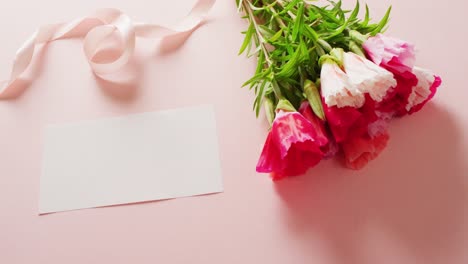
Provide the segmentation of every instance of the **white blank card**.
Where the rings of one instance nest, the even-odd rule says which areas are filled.
[[[214,110],[209,106],[198,107],[146,113],[100,120],[47,126],[45,130],[43,161],[40,190],[39,213],[44,213],[155,200],[223,192]]]

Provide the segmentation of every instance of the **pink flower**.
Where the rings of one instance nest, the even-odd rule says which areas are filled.
[[[374,37],[370,37],[363,45],[363,47],[370,59],[375,63],[393,72],[397,72],[402,73],[409,71],[414,66],[415,62],[415,52],[414,45],[404,41],[381,34],[379,34]]]
[[[362,94],[368,93],[374,101],[378,102],[382,101],[390,89],[396,87],[397,83],[393,76],[393,74],[372,62],[351,52],[344,53],[343,60],[344,69],[348,78],[350,83],[356,87]]]
[[[410,114],[419,111],[427,102],[433,98],[436,92],[438,87],[440,86],[442,81],[440,77],[435,75],[428,70],[417,67],[413,67],[413,72],[416,76],[418,80],[417,85],[413,87],[412,92],[409,96],[407,106],[406,104],[406,109]]]
[[[329,59],[324,62],[321,71],[321,92],[325,102],[328,106],[347,107],[352,107],[357,108],[361,107],[364,103],[364,95],[355,85],[351,83],[347,75],[335,62]]]
[[[364,43],[363,47],[372,61],[384,68],[392,72],[397,82],[395,89],[391,90],[377,108],[383,115],[397,116],[401,116],[419,111],[430,99],[432,99],[441,83],[441,78],[428,71],[414,66],[415,61],[414,46],[406,42],[380,34],[370,38]]]
[[[328,140],[321,129],[317,124],[313,124],[299,113],[281,109],[279,109],[268,136],[259,160],[257,166],[257,172],[266,173],[271,173],[273,180],[279,180],[291,176],[295,176],[303,174],[310,168],[319,163],[322,159],[325,153],[320,149],[328,144]]]

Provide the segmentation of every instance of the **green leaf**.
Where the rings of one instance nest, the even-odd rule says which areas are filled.
[[[246,31],[244,40],[239,52],[238,55],[242,54],[251,43],[252,37],[255,30],[254,28],[254,24],[252,23],[251,22],[247,31]]]
[[[366,27],[368,24],[370,20],[370,14],[368,5],[366,3],[365,10],[366,8],[365,17],[362,23],[360,24],[364,27]]]
[[[283,31],[281,28],[279,31],[275,33],[272,37],[268,39],[268,42],[272,43],[276,41],[282,36],[283,32]]]
[[[298,3],[304,1],[302,0],[294,0],[290,2],[283,8],[283,10],[278,14],[281,15],[285,14],[293,9]]]
[[[343,33],[343,32],[347,27],[348,25],[347,20],[344,24],[335,30],[334,29],[333,33],[325,37],[324,39],[327,40],[331,39]]]
[[[342,4],[342,1],[340,0],[338,2],[330,1],[329,2],[333,4],[333,9],[331,11],[336,14],[338,12],[343,9],[341,8]]]
[[[258,61],[257,63],[257,67],[255,73],[255,74],[259,74],[263,70],[265,62],[265,55],[262,51],[261,53],[259,53]]]
[[[271,84],[269,81],[265,80],[259,85],[259,90],[256,97],[254,104],[254,109],[256,113],[256,118],[257,116],[258,118],[265,92],[265,89],[267,85]]]
[[[302,52],[300,51],[304,50],[300,47],[298,47],[294,52],[289,61],[282,67],[280,72],[277,75],[277,77],[281,78],[288,77],[292,76],[297,70],[297,66],[300,61],[302,56]],[[301,39],[301,43],[302,45],[302,41]]]
[[[259,46],[252,52],[250,52],[250,46],[247,52],[247,57],[249,58],[260,52],[262,47],[260,46]]]
[[[373,36],[381,32],[387,24],[389,20],[390,15],[392,8],[392,6],[390,6],[387,11],[385,15],[376,27],[376,28],[372,30],[371,35],[373,35]]]
[[[270,73],[270,69],[268,69],[266,70],[256,74],[250,79],[243,84],[242,87],[243,87],[254,84],[258,82],[264,78]]]
[[[248,2],[249,4],[251,9],[255,11],[260,11],[269,9],[269,8],[274,6],[277,3],[275,2],[274,2],[268,5],[261,7],[257,7],[249,1]]]
[[[310,39],[315,42],[318,41],[319,37],[319,36],[315,30],[311,27],[308,25],[304,25],[305,30],[303,31],[304,35]]]
[[[360,7],[359,0],[357,0],[356,3],[355,7],[353,11],[348,19],[349,22],[351,22],[356,19],[359,13]]]
[[[302,62],[310,60],[310,58],[307,46],[303,41],[301,41],[299,47],[301,50],[300,49],[301,57],[300,59],[301,61]]]
[[[238,11],[240,11],[243,3],[242,4],[243,0],[236,0],[236,4],[238,9]]]
[[[325,19],[329,21],[331,21],[337,24],[340,24],[340,21],[328,11],[324,10],[324,9],[314,5],[311,5],[311,8],[315,10],[317,12]]]
[[[296,20],[293,27],[292,34],[292,40],[295,42],[298,36],[298,35],[302,30],[304,18],[304,5],[302,1],[299,5],[296,17]]]
[[[338,16],[340,22],[343,23],[345,20],[344,10],[343,10],[341,6],[342,6],[342,1],[340,0],[335,5],[333,9],[333,13],[335,17]]]
[[[260,32],[264,39],[268,39],[272,37],[276,32],[264,25],[260,25],[259,28]]]

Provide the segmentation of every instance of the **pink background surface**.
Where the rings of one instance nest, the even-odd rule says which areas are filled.
[[[466,163],[468,152],[468,122],[466,77],[468,56],[463,43],[468,30],[464,28],[468,1],[454,0],[447,4],[417,0],[367,0],[377,19],[391,3],[394,8],[389,33],[414,42],[418,49],[418,64],[440,74],[444,82],[436,98],[419,114],[393,122],[391,126],[391,142],[380,158],[358,173],[344,169],[335,161],[324,162],[304,176],[276,183],[254,171],[267,131],[266,121],[255,119],[251,106],[253,95],[239,86],[253,73],[256,61],[236,56],[243,37],[238,33],[247,27],[240,18],[233,0],[219,0],[210,14],[210,21],[202,27],[177,51],[169,53],[161,52],[153,41],[138,41],[136,62],[141,69],[140,82],[130,87],[114,87],[96,80],[85,60],[80,40],[69,40],[52,43],[43,57],[43,64],[34,83],[17,99],[0,103],[0,263],[327,263],[365,264],[386,263],[468,263],[468,192],[468,171]],[[43,128],[45,124],[82,120],[200,104],[215,104],[225,190],[222,194],[37,216]],[[178,20],[190,10],[194,0],[166,1],[126,0],[76,1],[43,0],[39,1],[17,0],[2,4],[0,19],[0,35],[2,39],[0,54],[0,77],[6,78],[16,50],[38,25],[64,21],[90,13],[98,7],[116,7],[129,14],[134,20],[170,24]]]

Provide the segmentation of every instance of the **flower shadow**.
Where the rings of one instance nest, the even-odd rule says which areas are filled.
[[[308,175],[276,183],[275,187],[282,200],[280,213],[288,227],[288,232],[299,239],[305,251],[310,251],[308,241],[319,238],[328,248],[335,262],[350,264],[382,263],[392,259],[394,263],[450,263],[445,257],[460,254],[463,250],[460,246],[462,239],[461,235],[464,227],[464,211],[468,204],[466,198],[467,190],[463,182],[468,170],[464,163],[459,145],[460,132],[449,113],[430,103],[424,110],[415,115],[394,121],[390,130],[391,140],[388,148],[381,156],[362,171],[349,171],[332,162],[325,163],[310,171]]]

